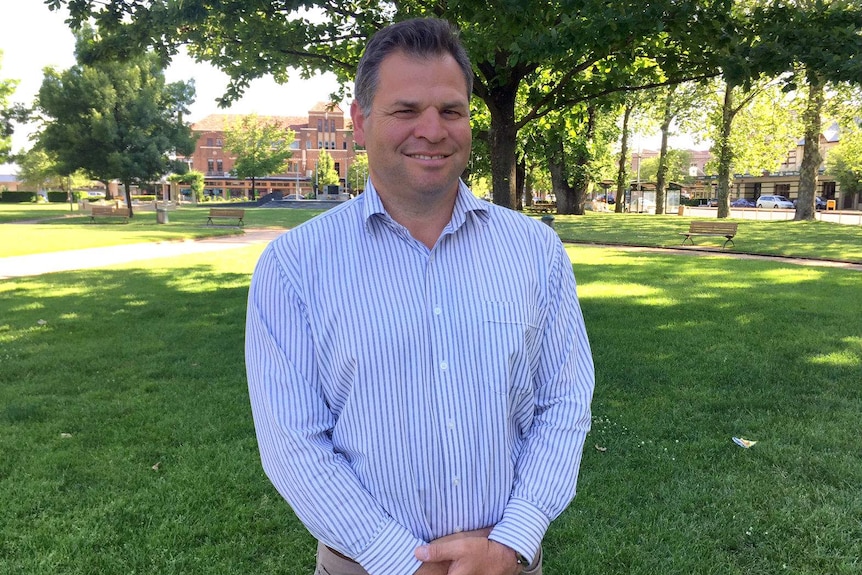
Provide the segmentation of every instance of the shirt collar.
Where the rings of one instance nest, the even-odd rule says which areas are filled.
[[[486,222],[489,217],[489,207],[487,202],[476,197],[463,181],[459,180],[459,187],[453,212],[448,228],[454,231],[462,226],[466,220],[469,213],[474,214],[480,222]],[[383,217],[391,221],[391,217],[386,210],[378,193],[369,178],[362,196],[364,200],[364,219],[366,228],[369,232],[373,230],[371,223],[375,216]]]

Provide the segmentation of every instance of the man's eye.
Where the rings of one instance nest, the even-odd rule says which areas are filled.
[[[456,110],[444,110],[442,113],[443,116],[447,118],[453,118],[451,119],[459,118],[462,116],[461,112],[460,112]]]
[[[411,117],[415,115],[415,111],[413,110],[407,109],[403,109],[401,110],[396,110],[394,113],[395,116],[401,118],[406,118]]]

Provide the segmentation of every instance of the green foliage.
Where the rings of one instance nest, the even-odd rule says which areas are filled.
[[[692,181],[693,179],[689,174],[689,168],[691,164],[691,153],[686,150],[669,149],[666,156],[667,174],[667,181],[683,183]],[[640,171],[640,179],[644,182],[654,182],[657,174],[659,161],[658,157],[642,159]]]
[[[171,169],[170,153],[190,154],[195,148],[189,125],[179,119],[194,98],[194,85],[179,82],[166,85],[162,64],[155,54],[145,54],[125,62],[93,60],[90,64],[95,38],[91,30],[85,29],[79,34],[76,52],[78,64],[63,73],[47,68],[39,94],[39,108],[46,120],[45,127],[39,136],[39,144],[55,159],[58,173],[67,175],[83,169],[91,178],[105,182],[116,179],[127,185],[158,179]]]
[[[367,154],[363,153],[357,153],[354,160],[349,166],[346,178],[346,183],[348,187],[355,191],[363,191],[368,175],[368,161]]]
[[[827,172],[834,177],[839,184],[843,194],[852,194],[862,192],[862,126],[857,125],[856,127],[847,126],[841,133],[838,145],[832,148],[826,157]]]
[[[29,191],[12,191],[4,190],[0,198],[0,202],[9,203],[13,203],[30,202],[35,200],[35,192]]]
[[[287,160],[292,156],[291,145],[294,140],[294,134],[290,129],[283,127],[278,120],[261,118],[252,114],[243,116],[236,122],[226,127],[224,138],[224,148],[235,156],[235,163],[231,173],[236,177],[244,179],[259,178],[287,171]]]
[[[0,79],[0,161],[8,160],[11,149],[11,137],[13,130],[12,120],[14,108],[11,105],[10,98],[16,89],[18,84],[18,80],[4,79]],[[0,50],[0,63],[2,63],[3,52]]]
[[[335,169],[333,157],[325,150],[320,150],[317,163],[315,176],[318,190],[322,190],[329,185],[338,185],[340,181],[338,173]]]
[[[191,170],[181,174],[172,174],[168,177],[169,181],[180,184],[180,185],[189,187],[189,188],[197,201],[202,201],[205,184],[205,176],[201,171]]]

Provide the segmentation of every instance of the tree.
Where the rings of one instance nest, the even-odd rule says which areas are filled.
[[[152,46],[167,59],[184,44],[196,58],[211,62],[232,78],[221,103],[235,101],[253,79],[270,73],[277,81],[287,81],[290,67],[305,76],[331,70],[344,83],[352,79],[362,48],[371,34],[391,21],[425,14],[445,18],[458,25],[477,74],[473,93],[486,103],[491,118],[488,136],[495,203],[513,207],[516,196],[516,156],[518,131],[529,123],[548,114],[612,93],[715,75],[710,46],[721,41],[728,0],[658,0],[646,4],[632,0],[531,0],[495,3],[492,10],[481,0],[457,0],[445,3],[416,0],[395,3],[377,0],[348,4],[327,0],[287,3],[276,0],[211,4],[203,0],[51,0],[52,7],[68,6],[73,27],[94,20],[102,35],[101,54],[123,55]],[[523,113],[516,114],[516,101],[522,89],[526,92]]]
[[[14,129],[13,122],[22,111],[20,107],[13,106],[10,100],[18,85],[18,81],[10,79],[0,79],[0,162],[10,160],[11,145],[11,137]],[[0,61],[1,63],[3,54],[0,50]]]
[[[686,182],[690,180],[689,171],[689,167],[691,164],[691,154],[688,150],[668,149],[665,155],[666,182]],[[660,160],[659,156],[652,158],[644,159],[641,164],[641,177],[642,181],[655,181],[658,175]]]
[[[286,171],[288,166],[287,160],[292,156],[291,147],[294,140],[294,132],[282,125],[280,121],[274,118],[262,118],[252,114],[243,116],[226,128],[224,136],[224,149],[236,156],[234,167],[231,171],[234,176],[243,179],[252,179],[251,198],[256,199],[255,179]]]
[[[703,85],[692,83],[667,86],[659,90],[662,95],[658,112],[661,138],[660,151],[656,173],[656,214],[664,214],[666,188],[669,181],[668,176],[669,170],[668,143],[672,125],[676,124],[684,127],[691,124],[700,123],[700,111],[707,94]]]
[[[128,61],[94,61],[92,65],[83,63],[88,60],[94,38],[92,30],[85,30],[79,35],[76,50],[78,64],[63,72],[48,68],[38,95],[38,108],[41,113],[44,126],[38,136],[39,145],[55,158],[59,173],[65,176],[81,169],[92,179],[101,181],[108,190],[111,180],[119,180],[124,185],[126,202],[131,211],[131,185],[158,179],[179,165],[170,158],[173,153],[190,154],[194,149],[190,126],[181,120],[194,96],[194,84],[181,82],[166,84],[161,62],[155,54],[145,54]]]
[[[856,194],[862,193],[862,124],[862,120],[856,120],[855,122],[842,127],[840,140],[837,146],[830,150],[827,160],[827,172],[833,176],[839,184],[842,195],[846,197]]]
[[[203,193],[205,186],[205,177],[202,172],[194,170],[190,170],[182,174],[172,174],[167,178],[170,182],[178,184],[180,186],[187,186],[190,190],[196,202],[203,200]]]
[[[338,173],[335,169],[334,161],[331,155],[325,150],[321,150],[318,157],[315,175],[316,193],[319,193],[319,190],[330,185],[340,185],[340,180]]]
[[[803,159],[800,168],[800,182],[795,220],[813,220],[815,216],[815,199],[818,173],[822,160],[819,144],[822,127],[822,115],[828,83],[845,82],[858,85],[862,82],[862,36],[858,33],[862,25],[862,7],[857,0],[775,0],[755,11],[754,17],[763,22],[759,36],[761,42],[752,49],[752,56],[762,70],[776,74],[796,72],[786,85],[788,90],[796,89],[797,84],[805,85],[806,105],[803,115],[804,135]]]
[[[365,190],[365,185],[368,174],[368,161],[367,154],[356,154],[354,160],[350,165],[345,179],[347,186],[351,188],[354,193],[360,193]]]

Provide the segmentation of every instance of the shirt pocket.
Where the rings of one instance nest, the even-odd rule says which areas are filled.
[[[492,389],[498,393],[519,395],[531,391],[532,377],[540,353],[540,308],[528,303],[493,301],[485,301],[483,309],[483,366],[486,371],[487,382]]]

